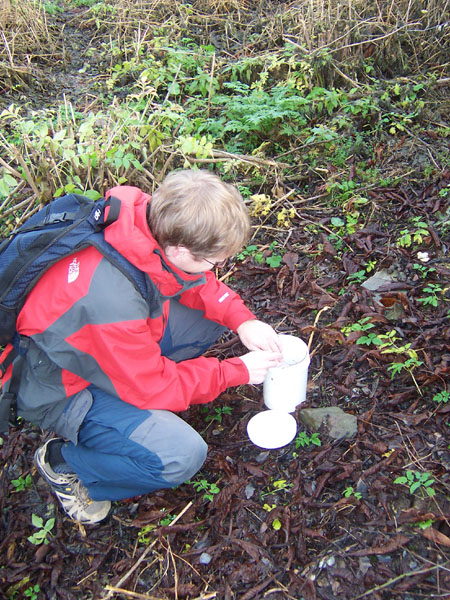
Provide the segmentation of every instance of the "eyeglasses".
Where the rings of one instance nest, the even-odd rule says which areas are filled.
[[[204,258],[201,259],[203,260],[211,265],[212,265],[213,268],[219,268],[223,267],[226,263],[228,259],[224,259],[221,261],[213,262],[208,259]]]

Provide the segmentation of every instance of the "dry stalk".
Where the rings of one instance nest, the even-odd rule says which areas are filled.
[[[115,594],[117,589],[126,581],[145,559],[150,552],[156,544],[159,539],[155,539],[143,552],[137,561],[121,578],[117,584],[117,588],[113,588],[109,586],[106,586],[105,589],[108,593],[103,600],[107,600],[111,598],[113,594]],[[189,509],[192,505],[192,502],[189,502],[177,516],[169,525],[169,527],[174,525]],[[122,589],[120,593],[123,593]]]
[[[105,589],[115,594],[122,594],[128,597],[132,598],[136,598],[142,600],[165,600],[160,597],[152,596],[154,595],[143,594],[124,589],[119,587],[106,585]]]

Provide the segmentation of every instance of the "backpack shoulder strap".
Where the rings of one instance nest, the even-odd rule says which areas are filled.
[[[114,196],[110,196],[107,200],[104,201],[104,213],[107,206],[109,207],[108,216],[104,218],[103,222],[101,224],[102,229],[108,226],[117,220],[120,214],[121,202],[118,198]]]

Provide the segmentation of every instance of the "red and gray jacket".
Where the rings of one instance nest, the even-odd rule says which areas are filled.
[[[177,363],[161,355],[158,343],[163,336],[171,298],[177,298],[181,304],[203,311],[204,317],[234,330],[244,321],[255,318],[238,295],[208,272],[194,275],[187,274],[170,263],[152,235],[147,223],[146,209],[151,197],[137,188],[122,186],[111,189],[107,194],[117,196],[122,202],[119,219],[105,229],[105,239],[131,263],[149,276],[150,293],[146,302],[128,277],[93,247],[85,248],[58,262],[45,273],[30,293],[17,321],[17,331],[30,339],[30,343],[24,361],[18,398],[18,414],[42,427],[52,429],[73,398],[87,396],[81,392],[92,384],[142,409],[165,409],[180,412],[193,404],[210,402],[228,387],[248,383],[249,374],[242,360],[235,358],[223,360],[201,357]],[[86,412],[80,407],[79,415]]]

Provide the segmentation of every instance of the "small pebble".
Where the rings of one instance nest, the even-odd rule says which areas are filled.
[[[200,555],[199,563],[202,564],[206,565],[210,563],[212,559],[212,556],[205,552]]]
[[[261,452],[256,458],[256,462],[260,464],[264,462],[268,457],[270,453],[267,451],[265,452]]]
[[[245,489],[245,495],[247,499],[250,499],[253,495],[255,491],[254,485],[248,484]]]

